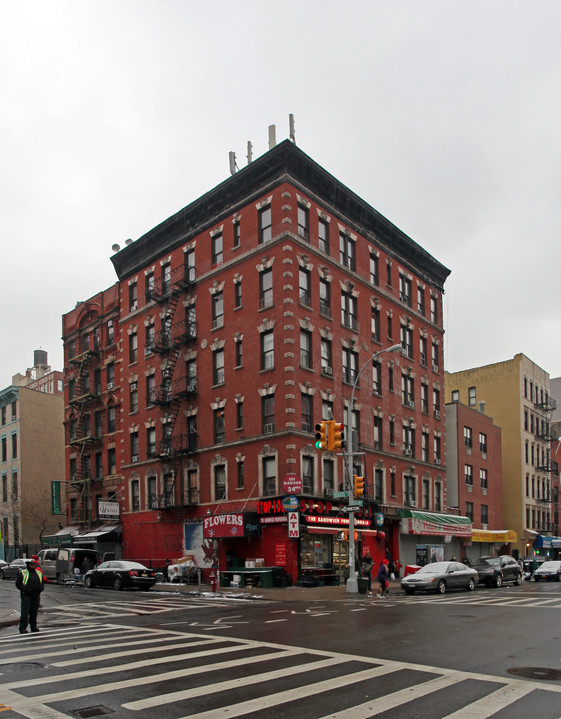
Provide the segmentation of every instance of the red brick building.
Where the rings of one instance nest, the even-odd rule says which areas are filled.
[[[509,552],[509,543],[515,540],[516,534],[503,526],[502,499],[502,489],[501,428],[495,425],[493,419],[484,413],[483,407],[479,410],[456,401],[446,404],[447,493],[449,508],[456,505],[461,513],[472,520],[472,538],[467,540],[461,550],[462,557],[466,556],[473,561],[479,557]]]
[[[344,532],[348,519],[341,509],[348,501],[335,496],[347,486],[341,455],[315,449],[314,425],[324,418],[354,424],[356,473],[366,477],[369,498],[356,520],[361,551],[368,547],[377,561],[387,554],[400,559],[400,510],[421,507],[434,512],[445,512],[442,290],[449,270],[287,140],[111,257],[119,279],[117,299],[110,289],[64,316],[67,374],[78,382],[85,366],[101,370],[101,389],[67,401],[67,424],[88,413],[102,412],[101,436],[69,445],[69,461],[77,460],[73,468],[94,452],[102,453],[100,495],[120,501],[124,556],[159,564],[190,553],[205,570],[216,552],[221,570],[261,558],[266,566],[283,566],[295,581],[305,568],[332,568],[337,576],[345,570],[348,546]],[[299,537],[289,537],[285,497],[296,484]],[[402,344],[402,354],[382,354],[356,379],[371,355],[396,343]],[[82,341],[98,325],[101,344],[96,356]],[[105,347],[104,328],[110,317],[118,340]],[[81,342],[81,355],[71,357],[68,344]],[[111,390],[105,380],[109,364],[113,366]],[[105,466],[109,449],[114,450],[114,465]],[[356,381],[354,411],[347,406]],[[115,424],[106,424],[111,406]]]
[[[103,520],[112,517],[104,514],[99,503],[111,501],[113,508],[113,527],[119,523],[119,499],[124,498],[120,464],[123,427],[121,387],[118,380],[122,359],[119,320],[119,284],[115,285],[80,304],[63,316],[62,326],[64,346],[66,475],[68,483],[67,496],[67,523],[71,529],[64,529],[56,543],[69,541],[72,533],[76,534],[80,528],[85,534]],[[108,535],[101,538],[112,543],[108,548],[103,540],[99,549],[114,549],[114,544],[120,542],[120,530],[118,536]]]

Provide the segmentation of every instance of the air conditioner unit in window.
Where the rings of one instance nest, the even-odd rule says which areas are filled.
[[[486,488],[482,488],[482,495],[486,496],[487,494],[487,490]]]
[[[432,368],[434,372],[438,372],[439,370],[439,366],[433,364]]]
[[[441,465],[441,459],[437,458],[435,460],[435,464],[437,465]]]
[[[413,408],[415,407],[415,405],[414,401],[408,401],[408,407]]]
[[[469,455],[471,455],[472,451],[470,447],[466,447],[466,453]]]
[[[472,485],[468,484],[467,483],[466,488],[467,492],[470,493],[471,493],[473,488],[472,489]]]
[[[134,463],[138,461],[138,455],[132,455],[131,460]]]
[[[333,492],[334,490],[329,488],[325,488],[327,489],[324,489],[323,494],[324,497],[331,497],[333,496]]]
[[[326,366],[324,367],[323,368],[323,373],[327,375],[332,375],[333,372],[332,367]]]
[[[138,310],[137,309],[137,302],[133,302],[130,308],[130,312]]]
[[[153,353],[153,351],[151,347],[145,347],[144,353],[145,355],[146,356]]]
[[[129,386],[130,390],[133,391],[137,390],[137,382],[131,382]]]
[[[108,382],[107,385],[107,389],[109,390],[113,389],[114,385],[114,383],[112,382]]]
[[[404,449],[403,451],[403,455],[406,456],[411,457],[412,455],[412,450],[410,449]]]
[[[434,410],[434,417],[438,419],[440,418],[440,411],[438,410]]]
[[[416,508],[417,506],[417,502],[415,500],[411,500],[409,503],[409,506],[412,508]]]
[[[264,425],[263,432],[265,434],[271,433],[275,431],[275,426],[273,423],[269,423]]]
[[[488,529],[488,525],[486,524],[482,524],[482,530],[486,531]]]

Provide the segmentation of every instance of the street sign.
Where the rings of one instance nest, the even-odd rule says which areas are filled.
[[[359,511],[363,508],[362,507],[361,505],[347,505],[349,506],[345,506],[341,507],[341,511],[346,513],[350,513]]]
[[[343,491],[339,492],[334,492],[333,495],[334,498],[346,498],[349,496],[349,492],[347,491]]]

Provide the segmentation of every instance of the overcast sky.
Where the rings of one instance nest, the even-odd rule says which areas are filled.
[[[112,245],[141,235],[228,177],[228,151],[236,151],[239,166],[245,165],[246,141],[252,140],[255,158],[267,150],[267,127],[276,123],[278,141],[288,137],[288,114],[295,114],[297,145],[452,270],[445,292],[445,365],[450,372],[508,359],[521,351],[554,377],[561,376],[559,273],[561,142],[561,2],[504,0],[393,0],[314,0],[189,2],[185,0],[0,1],[0,141],[1,321],[0,388],[10,384],[12,375],[33,365],[33,349],[47,350],[52,368],[62,369],[61,315],[117,280],[110,259]]]

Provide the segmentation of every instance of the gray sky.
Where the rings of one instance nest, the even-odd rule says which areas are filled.
[[[549,0],[534,3],[515,0],[393,0],[286,0],[282,3],[253,0],[194,2],[174,0],[50,1],[0,2],[0,155],[1,325],[0,388],[32,364],[34,348],[46,349],[53,368],[62,368],[61,315],[117,280],[110,260],[112,244],[135,239],[228,177],[228,150],[236,151],[239,166],[245,164],[246,142],[252,140],[255,158],[267,150],[267,126],[276,123],[278,141],[288,137],[288,113],[295,113],[297,145],[452,270],[445,295],[445,367],[453,371],[504,360],[522,351],[554,377],[560,376],[558,287],[561,151],[561,2]]]

